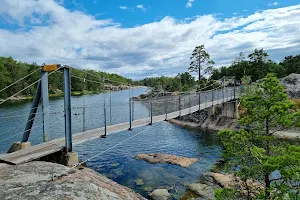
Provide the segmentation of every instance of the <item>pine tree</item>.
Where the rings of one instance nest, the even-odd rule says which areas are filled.
[[[232,171],[245,182],[250,179],[264,182],[264,191],[259,198],[271,199],[282,196],[288,197],[295,200],[299,194],[300,168],[300,147],[282,142],[275,138],[277,132],[299,124],[300,118],[300,113],[292,111],[293,103],[288,98],[278,80],[273,74],[269,74],[263,79],[263,83],[255,85],[255,89],[241,98],[241,106],[246,110],[246,114],[239,121],[242,126],[247,127],[248,131],[242,130],[237,132],[227,131],[222,131],[218,133],[224,146],[224,151],[223,155],[227,161],[227,170]],[[279,171],[279,176],[274,178],[272,174]]]

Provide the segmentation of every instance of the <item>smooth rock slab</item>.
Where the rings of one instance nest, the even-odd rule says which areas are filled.
[[[160,163],[166,163],[171,164],[178,165],[182,167],[186,167],[186,168],[198,161],[198,158],[190,158],[182,157],[174,155],[166,154],[158,154],[152,153],[154,154],[140,154],[136,155],[136,159],[144,160],[148,162],[153,164]]]
[[[80,170],[76,169],[71,169],[59,164],[37,161],[13,166],[5,164],[0,164],[0,199],[25,200],[39,200],[50,199],[48,200],[73,199],[87,199],[120,200],[147,200],[140,195],[137,194],[130,189],[115,182],[107,178],[88,168],[84,168]],[[64,175],[57,177],[55,175]]]

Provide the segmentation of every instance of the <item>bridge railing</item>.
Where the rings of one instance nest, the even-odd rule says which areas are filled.
[[[199,102],[203,105],[217,103],[217,100],[228,101],[233,99],[234,87],[222,86],[216,89],[206,91],[178,93],[178,94],[165,92],[167,91],[158,92],[157,96],[144,100],[133,100],[134,92],[131,86],[128,86],[127,90],[116,92],[112,84],[108,84],[109,80],[98,77],[100,81],[78,77],[71,73],[69,77],[71,81],[76,81],[82,84],[83,88],[87,88],[87,83],[90,82],[97,84],[101,87],[104,85],[107,91],[103,93],[94,95],[90,95],[79,97],[70,97],[70,106],[67,110],[70,109],[71,139],[73,134],[84,132],[99,128],[106,128],[108,126],[127,122],[130,129],[129,123],[138,120],[144,119],[151,124],[151,117],[162,115],[166,115],[176,112],[178,116],[181,115],[183,110],[188,109],[189,113],[193,111],[191,108],[199,106]],[[20,125],[19,128],[7,129],[0,134],[0,143],[5,143],[0,150],[4,152],[17,138],[21,139],[25,132],[31,131],[29,138],[33,145],[43,142],[66,136],[66,109],[65,103],[63,99],[57,99],[50,102],[45,99],[43,107],[35,106],[23,112],[21,117],[16,120]],[[33,111],[31,110],[37,108],[35,116],[32,120],[34,122],[30,130],[24,128],[25,124],[28,123],[26,112]],[[47,139],[46,141],[44,136],[46,126],[47,128]],[[4,118],[8,116],[13,116],[12,113],[3,116]],[[45,120],[45,114],[49,116],[49,120]],[[236,90],[236,97],[238,97],[238,90]],[[23,124],[18,122],[19,121],[27,122]],[[6,123],[1,123],[0,127],[4,125]],[[21,115],[17,111],[16,114]]]

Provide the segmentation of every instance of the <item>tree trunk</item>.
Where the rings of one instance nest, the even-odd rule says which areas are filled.
[[[269,188],[270,190],[270,185],[271,181],[270,183],[269,173],[266,172],[265,175],[265,199],[269,199],[270,197],[270,193]],[[268,139],[267,137],[266,152],[267,156],[270,156],[270,144]],[[266,135],[269,136],[269,121],[270,120],[266,119]]]
[[[265,199],[269,199],[270,197],[270,190],[269,192],[270,186],[270,182],[269,175],[267,172],[265,175],[265,188],[266,186],[265,191]]]
[[[198,89],[199,87],[199,118],[200,120],[200,116],[201,104],[201,98],[200,100],[201,96],[201,67],[200,58],[199,60],[199,64],[198,75],[198,79],[199,83],[197,84],[199,84]]]

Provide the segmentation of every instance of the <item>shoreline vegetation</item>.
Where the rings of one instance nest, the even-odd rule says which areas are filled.
[[[95,94],[99,94],[108,92],[111,90],[96,90],[94,91],[73,91],[71,92],[71,96],[81,96]],[[34,96],[30,95],[31,96],[25,96],[21,95],[19,96],[15,96],[9,99],[8,102],[16,102],[16,101],[20,102],[21,101],[25,101],[34,99]],[[64,93],[63,92],[59,92],[54,94],[49,94],[49,99],[55,99],[53,98],[63,97],[64,95]],[[120,91],[125,89],[116,89],[113,91]],[[135,86],[132,88],[137,88],[141,86]],[[0,103],[1,102],[5,99],[0,99]]]
[[[20,93],[21,94],[14,95],[24,88],[27,87],[41,78],[40,73],[41,66],[40,66],[35,63],[30,64],[22,62],[18,62],[11,57],[0,57],[0,89],[2,90],[0,93],[0,99],[6,99],[11,97],[13,100],[22,99],[28,99],[32,98],[35,94],[36,88],[36,84],[33,85]],[[75,68],[70,68],[71,72],[71,92],[75,95],[85,94],[90,92],[93,93],[96,91],[102,91],[110,89],[113,90],[119,90],[127,88],[131,85],[131,86],[135,86],[139,83],[131,79],[115,74],[91,70]],[[49,96],[59,96],[61,91],[63,91],[63,77],[61,73],[55,72],[49,76]],[[7,88],[7,86],[11,86]]]

